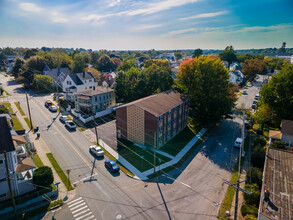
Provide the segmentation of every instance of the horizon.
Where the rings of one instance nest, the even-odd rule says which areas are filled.
[[[28,1],[14,0],[0,0],[0,20],[2,29],[0,37],[0,47],[39,48],[43,47],[66,48],[88,48],[94,50],[99,50],[103,49],[120,51],[131,50],[190,50],[198,48],[205,50],[222,50],[229,45],[233,45],[235,50],[243,50],[273,48],[280,48],[283,42],[287,43],[288,48],[293,48],[293,15],[291,11],[293,7],[293,2],[289,0],[260,0],[256,1],[250,0],[244,2],[227,0],[220,1],[212,0],[155,0],[149,1],[143,0],[139,1],[131,0],[88,0],[84,1],[78,0],[64,0],[60,1],[54,0],[48,2],[44,0],[32,0]]]

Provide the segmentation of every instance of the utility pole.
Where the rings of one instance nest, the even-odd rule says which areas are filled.
[[[6,168],[6,172],[8,184],[10,192],[12,203],[15,215],[15,218],[18,219],[16,206],[14,198],[14,193],[13,193],[10,181],[10,175],[8,167],[8,164],[6,151],[4,151],[5,164]]]
[[[156,171],[156,131],[154,134],[154,174]]]
[[[31,128],[30,126],[31,131],[33,129],[31,115],[29,103],[27,93],[26,94],[26,98],[29,115],[30,123]]]
[[[97,146],[99,146],[99,141],[98,134],[96,126],[97,126],[95,119],[94,109],[94,105],[92,108],[92,114],[93,120],[95,124],[95,133],[97,142]]]

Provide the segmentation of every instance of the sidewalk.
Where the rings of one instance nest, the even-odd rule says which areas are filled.
[[[133,178],[144,180],[148,180],[148,175],[153,174],[154,171],[153,168],[143,172],[141,172],[120,155],[109,146],[101,139],[99,139],[100,145],[107,151],[115,158],[125,167],[135,175],[135,177]],[[171,160],[157,167],[156,166],[156,171],[158,171],[170,166],[171,166],[179,162],[182,158],[194,145],[205,133],[208,130],[204,128],[183,148],[172,160]],[[96,141],[95,140],[95,134],[92,132],[88,130],[85,131],[81,133],[92,142]]]
[[[73,190],[67,193],[67,189],[52,165],[48,158],[46,154],[51,152],[43,140],[41,134],[40,138],[37,138],[37,134],[30,131],[29,136],[30,140],[34,143],[34,146],[38,155],[45,166],[51,167],[54,177],[54,183],[60,182],[59,187],[58,185],[59,193],[59,199],[61,199],[64,201],[68,201],[73,198],[74,198],[75,194],[75,190]],[[28,117],[26,116],[22,116],[19,111],[18,109],[12,101],[10,101],[13,112],[16,112],[16,115],[19,121],[23,128],[27,131],[29,131],[30,129],[24,119],[24,117]],[[23,106],[20,107],[23,108]]]

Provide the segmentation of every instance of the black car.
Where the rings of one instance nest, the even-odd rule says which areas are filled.
[[[112,160],[106,160],[105,162],[105,166],[112,172],[119,172],[120,169],[116,162]]]

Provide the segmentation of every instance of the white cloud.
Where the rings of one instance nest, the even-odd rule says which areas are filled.
[[[288,30],[292,30],[293,28],[293,24],[277,24],[279,25],[263,26],[258,26],[244,27],[240,29],[236,30],[231,30],[229,33],[249,32],[268,32],[277,31]]]
[[[110,2],[109,7],[113,7],[117,5],[120,5],[118,4],[122,1],[120,0],[110,0]]]
[[[221,11],[217,12],[211,13],[206,13],[200,14],[193,16],[182,18],[178,19],[181,20],[187,20],[201,18],[206,18],[215,17],[221,15],[227,14],[229,12],[227,11]]]
[[[131,15],[131,16],[135,15],[146,14],[151,14],[162,11],[171,9],[171,8],[185,5],[190,3],[194,3],[200,0],[164,0],[164,1],[152,3],[150,3],[143,8],[141,9],[132,10],[126,13],[127,15]]]
[[[19,6],[22,10],[29,12],[39,13],[43,11],[43,9],[35,4],[31,3],[20,3]]]
[[[168,36],[172,36],[181,34],[189,32],[194,32],[200,29],[198,28],[191,28],[187,29],[184,29],[173,31],[168,32]]]
[[[157,28],[162,26],[162,24],[157,24],[155,25],[143,25],[135,27],[133,28],[136,30],[143,30]]]

